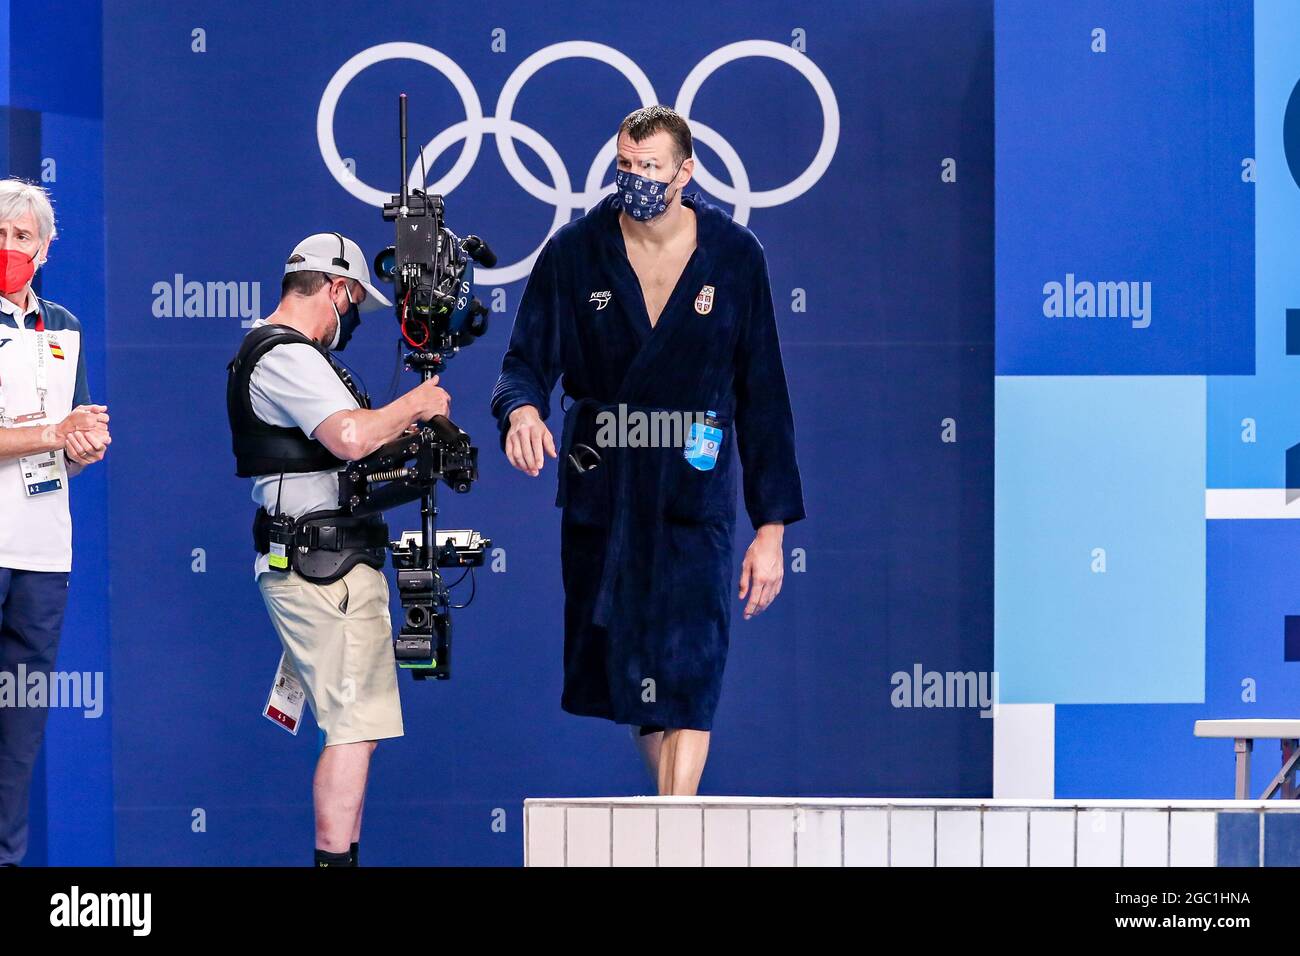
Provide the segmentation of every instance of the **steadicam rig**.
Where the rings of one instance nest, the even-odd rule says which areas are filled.
[[[444,416],[436,416],[426,427],[388,443],[364,459],[348,463],[339,475],[341,506],[358,516],[375,513],[415,500],[421,500],[424,531],[405,531],[399,541],[391,543],[403,616],[400,630],[393,640],[398,664],[418,679],[450,677],[451,611],[450,589],[442,579],[441,569],[464,569],[467,575],[482,564],[492,541],[473,530],[435,531],[435,488],[440,481],[459,493],[467,493],[477,476],[477,452],[467,435]],[[425,540],[434,543],[431,550],[424,547]]]
[[[405,503],[417,500],[441,481],[457,493],[466,493],[477,478],[477,448],[472,446],[468,435],[444,416],[435,416],[427,426],[389,442],[364,459],[348,463],[340,474],[340,505],[358,516],[381,512]]]
[[[404,618],[394,641],[396,660],[417,679],[450,677],[451,610],[466,604],[452,605],[449,590],[468,574],[472,586],[474,568],[481,566],[491,541],[474,530],[436,531],[436,490],[440,480],[459,493],[466,493],[477,478],[477,452],[466,433],[444,416],[436,416],[429,423],[385,445],[363,460],[348,463],[340,475],[340,506],[355,515],[373,514],[418,499],[421,503],[421,531],[407,531],[391,546]],[[401,189],[383,209],[384,220],[395,222],[395,243],[378,254],[373,262],[377,276],[395,285],[394,303],[405,349],[405,366],[426,380],[443,372],[450,357],[487,331],[488,310],[472,294],[473,262],[493,267],[497,258],[482,240],[472,235],[462,240],[445,227],[443,197],[408,188],[406,94],[399,95],[399,127],[402,170]],[[460,579],[447,586],[439,571],[448,568],[465,569]]]
[[[439,374],[449,358],[487,331],[489,312],[472,293],[474,262],[490,268],[496,265],[496,256],[483,240],[471,234],[462,239],[445,226],[443,196],[426,194],[423,189],[408,189],[407,140],[407,95],[399,95],[399,129],[402,170],[401,191],[383,206],[383,218],[396,224],[395,243],[375,256],[374,267],[379,278],[394,284],[394,300],[403,339],[408,349],[407,367]]]

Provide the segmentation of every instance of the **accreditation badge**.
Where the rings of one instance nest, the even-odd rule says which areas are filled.
[[[19,458],[19,469],[26,496],[31,498],[54,493],[62,490],[66,484],[66,476],[61,450],[52,450]],[[33,425],[45,422],[45,416],[39,414],[20,416],[14,419],[15,424]]]
[[[282,652],[277,672],[263,715],[296,736],[300,722],[305,700],[305,694],[301,680],[291,660]]]

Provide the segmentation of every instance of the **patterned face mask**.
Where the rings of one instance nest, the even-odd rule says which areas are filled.
[[[666,183],[643,176],[639,176],[627,171],[617,170],[615,179],[619,202],[628,215],[639,221],[648,221],[663,213],[667,207],[667,189],[680,171],[682,163]]]

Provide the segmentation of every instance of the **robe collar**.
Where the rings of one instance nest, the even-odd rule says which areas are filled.
[[[711,252],[717,249],[725,213],[705,200],[700,192],[682,195],[681,202],[696,212],[696,246],[655,325],[651,328],[640,283],[629,261],[619,221],[619,206],[616,195],[607,196],[594,211],[605,242],[615,294],[623,300],[622,314],[641,344],[640,352],[629,368],[621,391],[625,396],[635,394],[637,381],[662,353],[678,328],[693,319],[698,319],[691,305],[703,285],[707,284],[712,262]]]

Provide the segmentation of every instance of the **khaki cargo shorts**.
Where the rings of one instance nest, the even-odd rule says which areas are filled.
[[[336,582],[326,585],[311,583],[294,572],[271,571],[260,574],[257,582],[285,653],[301,677],[309,705],[326,738],[326,746],[404,736],[389,608],[389,585],[383,572],[361,563]]]

